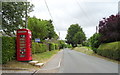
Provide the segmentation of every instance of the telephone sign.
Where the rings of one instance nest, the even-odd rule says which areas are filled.
[[[31,38],[32,40],[31,35],[32,37],[31,32],[29,29],[20,29],[18,30],[17,31],[17,52],[16,50],[17,54],[17,60],[20,61],[31,61],[32,60],[32,56],[31,45]]]

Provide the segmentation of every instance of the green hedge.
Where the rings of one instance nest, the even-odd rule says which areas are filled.
[[[4,64],[11,60],[15,59],[15,55],[16,57],[15,53],[16,55],[16,49],[15,40],[16,42],[15,37],[2,37],[2,64]]]
[[[49,43],[49,51],[54,50],[55,50],[55,44],[53,43]]]
[[[100,46],[101,42],[100,40],[101,34],[97,33],[94,33],[93,36],[91,36],[88,40],[89,45],[90,45],[92,50],[93,50],[94,53],[97,53],[97,48]]]
[[[112,59],[120,60],[120,42],[111,42],[113,43],[108,43],[102,44],[100,45],[97,51],[98,54]]]
[[[66,44],[66,48],[72,48],[72,45],[70,44]],[[77,46],[80,47],[80,45]]]
[[[16,37],[1,37],[0,38],[2,38],[2,64],[5,64],[9,61],[17,59],[16,58]],[[51,43],[50,42],[48,47],[46,44],[44,44],[38,43],[32,42],[32,52],[33,54],[38,53],[46,52],[48,49],[52,50],[59,49],[58,44]]]
[[[33,54],[38,53],[42,53],[47,51],[47,45],[45,44],[38,43],[32,42],[32,52]]]
[[[67,48],[67,46],[63,40],[59,40],[58,43],[59,41],[59,49]]]
[[[59,49],[59,45],[57,44],[55,44],[55,50],[58,50]]]

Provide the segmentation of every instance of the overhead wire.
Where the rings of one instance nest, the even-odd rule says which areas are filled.
[[[50,16],[53,21],[53,18],[49,8],[47,3],[46,0],[44,0],[46,6]]]
[[[48,5],[46,0],[44,0],[46,7],[52,20],[54,27],[54,28],[57,32],[56,26],[55,28],[55,23],[53,17],[51,13]],[[58,30],[58,36],[60,32]],[[59,37],[60,39],[60,36]]]
[[[88,18],[88,21],[92,22],[94,25],[93,21],[91,21],[91,20],[86,13],[77,0],[75,0],[77,4],[80,8],[85,16]]]
[[[89,22],[94,24],[88,16],[81,6],[77,0],[75,0],[77,4],[80,8],[85,16],[86,16]],[[44,0],[46,7],[52,20],[54,25],[55,26],[55,23],[53,17],[51,13],[48,5],[46,1],[47,0]],[[79,20],[78,18],[74,17],[73,16],[74,19]],[[57,30],[56,27],[55,28],[55,30]],[[67,15],[68,15],[68,14],[67,13]],[[72,17],[72,16],[71,15],[71,17]],[[58,31],[58,33],[59,33],[59,32]]]

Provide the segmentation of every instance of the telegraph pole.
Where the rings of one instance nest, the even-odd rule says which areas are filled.
[[[59,41],[60,39],[60,31],[59,33]]]
[[[98,33],[98,27],[96,25],[96,33]]]

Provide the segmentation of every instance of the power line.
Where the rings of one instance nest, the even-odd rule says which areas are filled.
[[[44,0],[46,6],[48,10],[50,16],[53,21],[53,18],[51,14],[50,10],[47,4],[46,0]]]
[[[87,17],[89,21],[93,23],[86,13],[77,0],[75,0],[78,5],[83,12],[86,17]]]
[[[54,25],[56,24],[54,23],[52,15],[49,8],[47,3],[46,0],[44,0],[46,6],[50,16],[52,20]],[[56,29],[56,28],[55,27],[55,29]]]
[[[51,13],[47,3],[46,0],[44,0],[46,6],[48,11],[53,23],[55,31],[56,30],[57,32],[57,30],[55,26],[55,22],[54,21]],[[58,36],[60,32],[58,30]],[[60,39],[60,36],[59,37]]]

